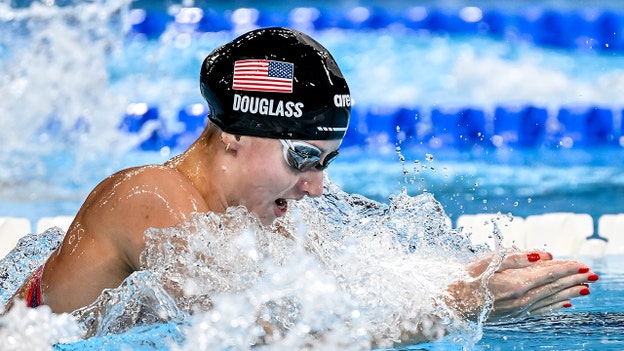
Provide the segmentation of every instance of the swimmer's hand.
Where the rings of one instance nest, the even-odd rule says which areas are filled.
[[[599,277],[581,262],[566,260],[553,260],[551,253],[540,251],[532,252],[516,252],[507,256],[499,268],[485,283],[493,300],[493,306],[486,321],[491,322],[499,322],[530,317],[562,308],[572,306],[570,299],[589,294],[588,283],[595,282]],[[457,308],[459,312],[472,320],[477,320],[485,302],[486,295],[483,288],[484,282],[481,274],[487,269],[492,257],[487,257],[467,265],[467,272],[476,280],[467,282],[458,282],[451,285],[448,290],[454,301],[447,301]]]

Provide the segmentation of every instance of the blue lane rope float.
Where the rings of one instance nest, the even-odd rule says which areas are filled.
[[[251,26],[284,26],[312,30],[322,30],[333,28],[352,30],[371,30],[400,27],[416,31],[469,35],[482,35],[499,38],[524,40],[539,45],[568,49],[594,50],[598,52],[624,52],[624,15],[614,10],[587,8],[563,11],[538,7],[531,7],[511,12],[493,8],[481,8],[472,6],[455,9],[420,7],[410,7],[398,10],[394,10],[377,7],[359,7],[339,9],[333,8],[296,8],[285,10],[247,8],[222,10],[207,8],[180,8],[174,15],[163,9],[131,9],[129,16],[131,27],[129,36],[141,35],[151,39],[156,39],[170,26],[174,30],[187,33],[198,33],[228,31]]]
[[[447,149],[468,150],[475,147],[490,149],[511,147],[525,149],[544,147],[555,148],[589,148],[593,147],[624,148],[624,111],[590,105],[584,106],[563,106],[553,113],[544,108],[531,105],[500,105],[490,111],[474,107],[439,107],[428,110],[412,107],[398,106],[372,107],[366,108],[354,107],[349,129],[344,138],[343,146],[362,146],[401,145],[407,147],[420,145],[434,149]],[[139,147],[143,150],[159,150],[163,147],[184,148],[199,136],[205,125],[208,108],[200,104],[193,104],[179,108],[175,129],[166,127],[172,123],[166,123],[160,115],[158,107],[142,103],[135,103],[130,105],[118,129],[129,134],[140,133],[146,124],[152,129],[149,136]]]

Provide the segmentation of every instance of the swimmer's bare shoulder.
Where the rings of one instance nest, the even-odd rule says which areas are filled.
[[[134,271],[140,269],[139,257],[145,246],[144,233],[147,228],[163,228],[172,226],[188,218],[192,212],[208,212],[206,203],[192,182],[175,168],[164,165],[149,165],[120,171],[103,180],[89,195],[70,226],[61,246],[52,254],[45,267],[42,283],[43,303],[50,306],[54,312],[69,312],[92,303],[104,289],[117,287],[129,275]],[[22,287],[19,295],[24,300],[27,290]]]
[[[124,252],[127,257],[128,265],[134,270],[139,269],[138,256],[144,248],[144,231],[149,228],[163,228],[172,226],[186,219],[192,212],[204,212],[208,211],[205,201],[192,182],[175,168],[164,165],[150,165],[123,170],[116,173],[100,183],[89,196],[76,216],[76,223],[86,225],[96,235],[101,235],[115,244],[120,252]]]

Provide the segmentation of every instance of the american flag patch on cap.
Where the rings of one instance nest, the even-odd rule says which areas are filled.
[[[284,93],[293,93],[293,77],[294,65],[291,63],[278,61],[249,59],[251,60],[242,60],[236,61],[234,66],[233,89],[237,90],[269,92]]]

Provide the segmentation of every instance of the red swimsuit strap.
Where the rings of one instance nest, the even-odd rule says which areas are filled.
[[[41,278],[43,270],[43,264],[35,271],[32,279],[30,288],[28,292],[27,299],[27,306],[33,308],[38,307],[41,303],[41,290],[40,292],[41,284]]]

